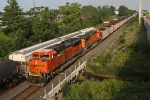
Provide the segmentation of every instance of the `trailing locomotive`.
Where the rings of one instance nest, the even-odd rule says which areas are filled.
[[[0,86],[6,85],[8,87],[16,86],[18,82],[18,70],[17,63],[11,60],[6,60],[0,63]]]

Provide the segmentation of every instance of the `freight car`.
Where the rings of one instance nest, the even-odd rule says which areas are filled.
[[[0,86],[2,86],[6,85],[8,87],[16,86],[18,82],[18,70],[17,63],[11,60],[6,60],[0,63]]]
[[[132,18],[132,17],[127,18],[127,20],[124,20],[124,16],[119,18],[115,20],[111,20],[107,21],[104,23],[104,27],[102,27],[98,29],[91,28],[89,29],[84,29],[80,31],[77,31],[80,33],[74,37],[70,37],[69,39],[62,40],[60,43],[49,46],[50,47],[43,48],[32,53],[32,59],[28,64],[28,73],[27,77],[28,81],[35,83],[41,83],[45,84],[48,80],[51,77],[55,75],[53,74],[59,73],[63,69],[61,66],[71,59],[82,55],[87,53],[87,52],[93,48],[99,43],[113,33],[116,29],[120,27],[126,22]]]
[[[115,21],[113,20],[106,20],[108,21],[104,21],[103,24],[104,27],[108,27],[115,23]]]

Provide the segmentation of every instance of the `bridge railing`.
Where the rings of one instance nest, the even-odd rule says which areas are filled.
[[[144,19],[144,25],[146,26],[147,30],[147,35],[149,42],[150,40],[150,19]]]

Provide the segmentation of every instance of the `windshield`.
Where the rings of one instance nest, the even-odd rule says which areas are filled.
[[[39,58],[38,54],[33,54],[33,58]]]
[[[39,58],[38,54],[34,54],[32,55],[34,60],[39,60]]]
[[[41,58],[49,58],[49,55],[41,55]]]

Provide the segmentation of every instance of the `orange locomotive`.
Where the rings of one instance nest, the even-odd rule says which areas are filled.
[[[32,59],[28,64],[28,80],[31,82],[36,84],[39,83],[43,85],[43,84],[47,83],[48,79],[51,77],[53,77],[53,75],[58,73],[62,71],[64,68],[61,66],[64,64],[69,60],[73,58],[77,58],[77,57],[82,55],[86,53],[88,49],[91,49],[96,46],[98,40],[99,41],[101,39],[101,35],[99,30],[95,30],[96,29],[83,33],[81,31],[81,35],[77,37],[68,39],[63,41],[59,44],[55,44],[51,46],[44,48],[36,52],[33,52],[32,55]]]

